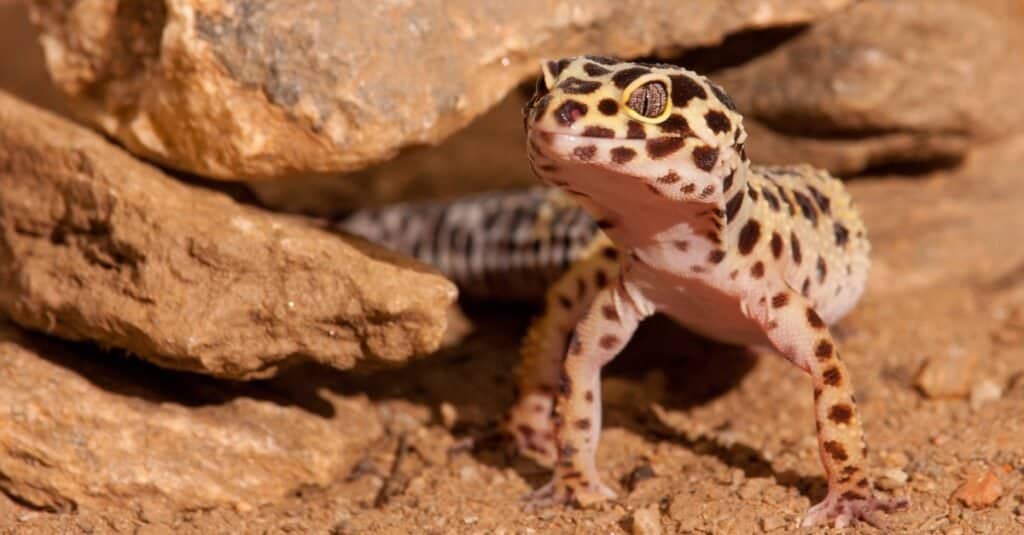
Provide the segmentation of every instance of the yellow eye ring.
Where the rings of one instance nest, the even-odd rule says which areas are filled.
[[[651,124],[659,124],[668,118],[672,111],[671,93],[671,82],[667,75],[652,73],[638,78],[629,84],[622,93],[620,103],[630,117],[641,122]]]

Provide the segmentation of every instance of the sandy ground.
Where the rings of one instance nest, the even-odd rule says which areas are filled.
[[[657,533],[729,533],[794,532],[805,509],[824,495],[824,481],[816,450],[810,380],[775,355],[713,344],[678,330],[665,321],[652,321],[610,368],[603,381],[606,421],[598,461],[604,478],[620,492],[619,499],[593,509],[522,512],[520,496],[547,480],[545,469],[516,457],[507,443],[494,435],[494,425],[512,398],[511,369],[515,360],[515,347],[530,310],[483,303],[469,308],[480,329],[460,346],[406,368],[357,377],[302,367],[268,383],[268,387],[319,377],[316,388],[371,399],[388,435],[368,449],[354,471],[339,475],[328,488],[301,488],[278,504],[248,510],[220,509],[173,512],[145,506],[57,515],[27,509],[0,495],[0,533]],[[889,531],[899,533],[1024,533],[1024,242],[1024,183],[1018,173],[1024,158],[1024,138],[981,149],[960,166],[913,176],[895,175],[854,180],[852,189],[875,244],[872,278],[867,298],[836,328],[844,355],[851,369],[871,448],[870,468],[877,485],[913,500],[910,512],[890,517]],[[990,495],[973,509],[950,497],[967,480],[990,471]],[[935,400],[914,383],[925,365],[933,372],[928,389],[946,382],[970,395]],[[878,532],[861,525],[845,532]]]

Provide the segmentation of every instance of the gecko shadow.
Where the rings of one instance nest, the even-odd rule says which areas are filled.
[[[728,466],[742,470],[747,477],[769,477],[815,500],[824,496],[825,480],[819,476],[801,476],[790,471],[779,472],[754,448],[741,443],[726,444],[712,436],[689,436],[658,421],[651,408],[654,403],[668,411],[685,411],[708,403],[734,389],[755,366],[758,358],[744,348],[717,343],[689,332],[662,316],[646,320],[625,350],[604,369],[604,428],[624,428],[649,441],[671,441],[700,455],[711,455]],[[498,425],[514,399],[513,371],[518,360],[517,349],[529,315],[527,308],[512,314],[469,308],[478,328],[471,338],[440,355],[396,370],[382,371],[363,376],[348,374],[331,383],[331,388],[344,395],[367,394],[372,400],[401,399],[434,408],[445,402],[454,408],[459,421],[451,430],[454,435],[465,439],[459,451],[469,451],[477,461],[502,469],[511,468],[536,488],[548,479],[550,471],[518,455],[510,439],[500,434]]]

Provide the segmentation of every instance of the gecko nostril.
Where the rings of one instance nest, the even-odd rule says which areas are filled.
[[[568,126],[572,124],[582,117],[587,114],[587,106],[580,102],[573,100],[568,100],[557,108],[554,113],[556,121],[563,126]]]

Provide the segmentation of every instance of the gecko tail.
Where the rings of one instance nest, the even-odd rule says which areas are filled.
[[[334,228],[360,237],[434,266],[459,286],[461,294],[473,298],[517,300],[538,300],[545,291],[581,254],[599,231],[595,223],[578,204],[554,201],[558,193],[547,188],[537,188],[482,193],[448,201],[411,202],[358,211],[336,222]]]

